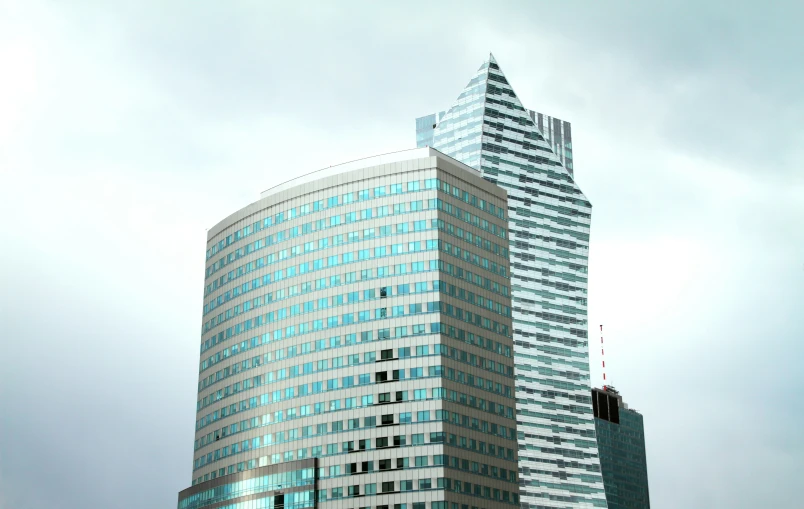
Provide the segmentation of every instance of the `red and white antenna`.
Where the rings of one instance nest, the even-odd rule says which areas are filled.
[[[600,328],[600,332],[601,354],[603,372],[603,375],[602,373],[604,383],[603,387],[604,389],[606,388],[605,384],[606,378],[605,370],[604,347],[603,342],[604,344],[603,333],[603,326],[601,323]]]

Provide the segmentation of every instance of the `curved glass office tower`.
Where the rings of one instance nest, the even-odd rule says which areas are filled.
[[[432,149],[418,149],[358,161],[316,172],[264,192],[260,200],[232,214],[209,231],[205,283],[192,486],[179,494],[179,509],[241,509],[322,507],[337,509],[487,509],[519,506],[506,191],[480,177],[480,173]]]
[[[433,147],[482,172],[484,178],[508,190],[516,376],[516,389],[522,507],[534,509],[553,508],[606,507],[591,406],[587,333],[587,269],[591,206],[565,165],[572,165],[570,124],[541,116],[524,108],[494,58],[490,54],[448,111],[417,119],[417,144]],[[550,127],[547,136],[540,128]]]

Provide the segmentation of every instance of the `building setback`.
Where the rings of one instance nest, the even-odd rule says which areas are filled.
[[[560,125],[561,143],[553,129],[550,142],[537,124],[546,120],[523,107],[493,56],[488,56],[451,107],[446,112],[417,119],[417,144],[430,146],[482,172],[484,178],[508,190],[516,378],[516,390],[520,456],[520,495],[524,509],[592,507],[607,507],[600,468],[590,394],[587,307],[587,269],[591,213],[591,205],[564,164],[567,159],[556,154],[554,146],[572,147],[569,126]]]
[[[499,509],[519,506],[506,191],[482,178],[479,172],[432,149],[417,149],[356,161],[309,174],[264,192],[261,199],[227,217],[208,232],[192,485],[179,493],[178,509],[254,509],[322,507],[336,509]]]
[[[598,446],[607,501],[609,509],[646,509],[650,508],[643,416],[623,402],[622,396],[612,387],[605,387],[601,389],[592,389],[593,408]]]

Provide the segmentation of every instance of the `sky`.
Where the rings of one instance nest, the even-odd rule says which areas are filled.
[[[800,29],[804,3],[792,1],[524,2],[187,2],[0,1],[0,239],[0,269],[3,353],[0,357],[0,509],[175,507],[177,492],[190,485],[206,229],[259,196],[259,192],[296,175],[362,157],[414,147],[415,117],[448,108],[491,51],[525,106],[572,122],[576,180],[593,205],[589,290],[591,383],[602,385],[597,327],[604,323],[608,379],[644,417],[652,508],[801,508],[800,484],[804,476],[804,345],[804,95],[804,38]]]

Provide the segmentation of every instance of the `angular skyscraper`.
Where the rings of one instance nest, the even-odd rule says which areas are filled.
[[[592,390],[593,406],[598,446],[607,501],[609,509],[650,509],[643,415],[624,404],[622,396],[611,386]]]
[[[590,204],[563,163],[567,159],[554,153],[554,146],[572,147],[569,132],[561,123],[561,143],[553,129],[551,141],[547,141],[537,124],[540,117],[527,111],[517,97],[494,58],[489,56],[448,111],[417,119],[417,143],[433,147],[483,172],[484,178],[508,190],[516,375],[516,386],[520,457],[520,492],[523,508],[607,507],[600,469],[590,394],[587,319],[587,268],[591,212]]]
[[[225,218],[208,232],[192,485],[179,494],[178,509],[470,509],[519,509],[506,191],[482,179],[479,172],[432,149],[416,149],[347,163],[298,178],[264,192],[262,198]]]

